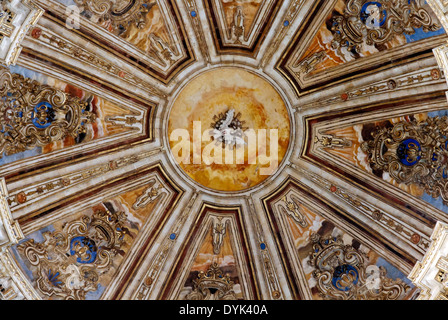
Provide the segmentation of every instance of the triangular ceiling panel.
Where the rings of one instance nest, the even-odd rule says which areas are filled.
[[[117,289],[126,287],[135,269],[135,261],[142,259],[152,243],[160,225],[166,218],[170,211],[170,205],[177,200],[180,193],[177,187],[173,187],[162,175],[159,167],[155,166],[127,180],[120,181],[118,190],[110,192],[106,198],[102,190],[91,195],[65,201],[63,209],[50,210],[41,215],[41,222],[38,228],[30,226],[27,236],[18,244],[12,250],[18,263],[22,268],[37,292],[45,299],[58,300],[96,300],[105,295],[110,298],[118,295]],[[23,219],[23,225],[29,224],[34,219],[31,214]]]
[[[64,6],[65,10],[69,13],[67,21],[71,28],[80,29],[92,27],[85,25],[87,20],[92,25],[100,28],[110,36],[100,36],[93,34],[97,41],[121,54],[133,64],[137,63],[145,67],[158,78],[165,80],[169,80],[172,72],[183,63],[190,62],[191,54],[185,34],[179,23],[179,17],[171,2],[166,0],[113,1],[109,0],[94,1],[88,0],[55,0]],[[115,36],[115,42],[121,45],[111,47],[110,35]],[[53,11],[59,6],[52,6]]]
[[[180,254],[183,259],[178,259],[177,265],[166,287],[170,289],[169,293],[165,290],[165,295],[169,294],[172,298],[184,300],[254,300],[258,294],[254,286],[251,259],[248,255],[247,235],[242,228],[241,221],[241,208],[222,208],[210,206],[205,204],[202,208],[195,229],[190,234],[190,238]]]
[[[417,45],[420,52],[446,41],[445,31],[438,19],[429,6],[425,1],[387,1],[334,0],[322,2],[314,8],[316,17],[313,22],[310,14],[308,28],[302,29],[297,35],[295,44],[290,47],[283,60],[280,67],[286,75],[297,82],[299,92],[305,91],[305,89],[327,84],[329,80],[333,83],[343,77],[356,75],[355,71],[373,66],[377,67],[386,62],[394,61],[399,62],[406,52],[414,51]]]
[[[139,106],[134,103],[129,103],[110,95],[100,96],[61,80],[20,67],[1,68],[1,75],[5,85],[3,89],[4,100],[8,106],[4,111],[5,117],[2,126],[0,138],[0,165],[15,165],[16,161],[22,164],[20,170],[36,168],[36,161],[47,162],[63,150],[72,155],[81,154],[86,155],[93,146],[111,147],[123,141],[135,141],[151,137],[151,109],[155,107]],[[8,174],[12,175],[12,169]]]
[[[251,0],[247,1],[243,0],[206,0],[205,2],[210,13],[210,21],[215,32],[213,34],[215,42],[216,48],[219,52],[231,52],[255,56],[263,39],[259,36],[271,25],[282,1]]]
[[[328,208],[311,205],[309,201],[310,196],[303,191],[296,182],[289,180],[265,200],[265,205],[269,216],[272,228],[279,231],[277,243],[282,249],[285,268],[290,270],[290,285],[295,288],[302,299],[325,300],[393,300],[412,299],[417,290],[406,277],[404,273],[391,263],[390,256],[384,255],[382,249],[364,245],[359,239],[366,239],[366,232],[352,227],[350,233],[343,229],[338,214]]]
[[[232,1],[224,0],[221,1],[225,17],[225,21],[228,32],[230,37],[235,43],[239,43],[243,42],[247,39],[251,32],[251,30],[256,22],[257,14],[259,13],[262,0],[250,1]]]
[[[346,123],[351,125],[346,126],[334,123],[321,124],[315,127],[313,148],[312,154],[335,164],[345,172],[356,175],[360,172],[365,172],[371,177],[359,183],[367,185],[373,180],[395,186],[388,190],[398,189],[402,192],[387,191],[389,196],[395,195],[401,198],[405,195],[414,197],[439,210],[448,212],[448,194],[445,186],[448,175],[445,168],[446,156],[446,139],[444,131],[446,127],[446,104],[433,101],[424,108],[420,107],[413,112],[405,112],[401,113],[391,110],[391,118],[380,118],[376,113],[365,114],[362,120],[353,116],[345,118]],[[428,112],[417,112],[426,108]],[[372,121],[365,120],[372,116]]]
[[[240,277],[237,266],[236,258],[230,240],[230,233],[233,231],[228,230],[229,226],[226,219],[216,219],[211,222],[212,224],[209,228],[210,232],[208,232],[192,266],[189,275],[182,291],[178,298],[191,300],[202,299],[206,300],[213,299],[215,294],[221,299],[244,299],[243,293],[241,292]],[[225,280],[226,287],[220,292],[213,292],[213,287],[207,291],[199,285],[203,275],[206,277],[212,277]],[[204,292],[206,296],[201,296]]]

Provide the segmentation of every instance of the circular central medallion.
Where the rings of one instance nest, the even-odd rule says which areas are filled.
[[[267,179],[277,171],[288,149],[290,136],[290,120],[286,106],[281,96],[269,82],[253,73],[240,68],[221,68],[208,71],[190,81],[179,93],[172,106],[168,123],[168,136],[172,154],[176,162],[188,176],[204,187],[219,191],[241,191],[254,187]]]

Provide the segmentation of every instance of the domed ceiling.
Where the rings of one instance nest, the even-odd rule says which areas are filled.
[[[413,268],[427,253],[437,221],[448,222],[447,80],[432,49],[445,45],[448,38],[443,27],[444,21],[425,0],[283,0],[11,0],[2,2],[0,21],[0,95],[0,162],[2,223],[9,228],[3,238],[0,274],[1,299],[150,300],[245,300],[416,299],[421,290],[407,278]]]

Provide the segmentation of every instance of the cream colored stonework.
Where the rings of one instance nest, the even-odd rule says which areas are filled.
[[[447,300],[448,278],[448,224],[438,222],[431,238],[432,240],[432,244],[421,262],[417,262],[417,263],[409,276],[412,282],[422,290],[417,300]]]
[[[31,27],[36,24],[38,20],[42,15],[44,11],[30,0],[8,0],[0,4],[0,12],[4,13],[9,12],[13,15],[12,21],[9,23],[0,20],[0,34],[4,35],[3,39],[0,43],[0,63],[7,65],[15,64],[20,54],[22,48],[21,43]],[[1,33],[4,29],[6,25],[7,32]]]
[[[448,0],[427,0],[427,2],[431,7],[437,16],[445,30],[448,30]],[[448,44],[433,49],[436,58],[440,68],[447,74],[448,70]]]
[[[430,5],[434,12],[436,14],[442,25],[445,30],[448,30],[448,1],[446,0],[427,0],[427,3]]]
[[[6,200],[8,196],[5,180],[3,177],[0,181],[0,300],[31,300],[40,299],[40,297],[28,281],[15,262],[9,251],[9,247],[15,244],[24,237],[22,232],[17,222],[12,219],[10,210]]]

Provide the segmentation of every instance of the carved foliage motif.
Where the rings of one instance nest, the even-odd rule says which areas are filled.
[[[107,210],[96,210],[92,216],[84,216],[77,220],[65,224],[61,230],[42,234],[46,240],[40,244],[31,239],[19,245],[18,250],[24,255],[31,265],[35,276],[38,291],[46,296],[71,300],[84,300],[87,293],[97,290],[101,276],[109,271],[115,256],[122,253],[122,247],[125,241],[125,234],[131,235],[126,225],[126,216],[123,212],[113,213]]]
[[[3,154],[7,156],[40,146],[44,146],[55,141],[60,141],[69,136],[76,138],[87,131],[85,125],[94,121],[96,117],[94,113],[86,110],[88,103],[84,102],[61,91],[24,77],[18,74],[12,74],[6,69],[0,69],[0,94],[1,98],[0,105],[0,158]]]
[[[406,34],[410,35],[414,34],[416,29],[423,28],[423,32],[437,31],[441,27],[434,22],[431,16],[423,7],[425,0],[400,0],[396,1],[386,0],[369,1],[365,0],[348,0],[345,8],[344,15],[333,16],[331,29],[333,33],[334,39],[332,43],[332,47],[339,50],[343,48],[359,53],[362,52],[362,47],[364,43],[368,45],[381,45],[391,40],[395,35]]]
[[[373,265],[368,265],[368,260],[366,255],[362,252],[349,245],[345,245],[340,237],[333,237],[321,238],[318,234],[314,234],[310,237],[313,242],[313,250],[310,254],[309,264],[314,268],[313,276],[317,282],[317,286],[321,294],[325,299],[332,300],[393,300],[400,299],[411,288],[400,279],[393,280],[387,277],[387,270],[383,267],[377,267]]]
[[[368,154],[370,163],[374,170],[381,170],[389,173],[392,178],[398,182],[408,185],[415,184],[422,188],[427,193],[435,198],[441,197],[445,204],[448,204],[448,174],[447,170],[448,152],[448,140],[447,136],[448,126],[448,117],[432,117],[420,122],[414,120],[409,122],[405,121],[397,123],[392,128],[380,128],[372,134],[373,139],[362,144],[362,150]]]

